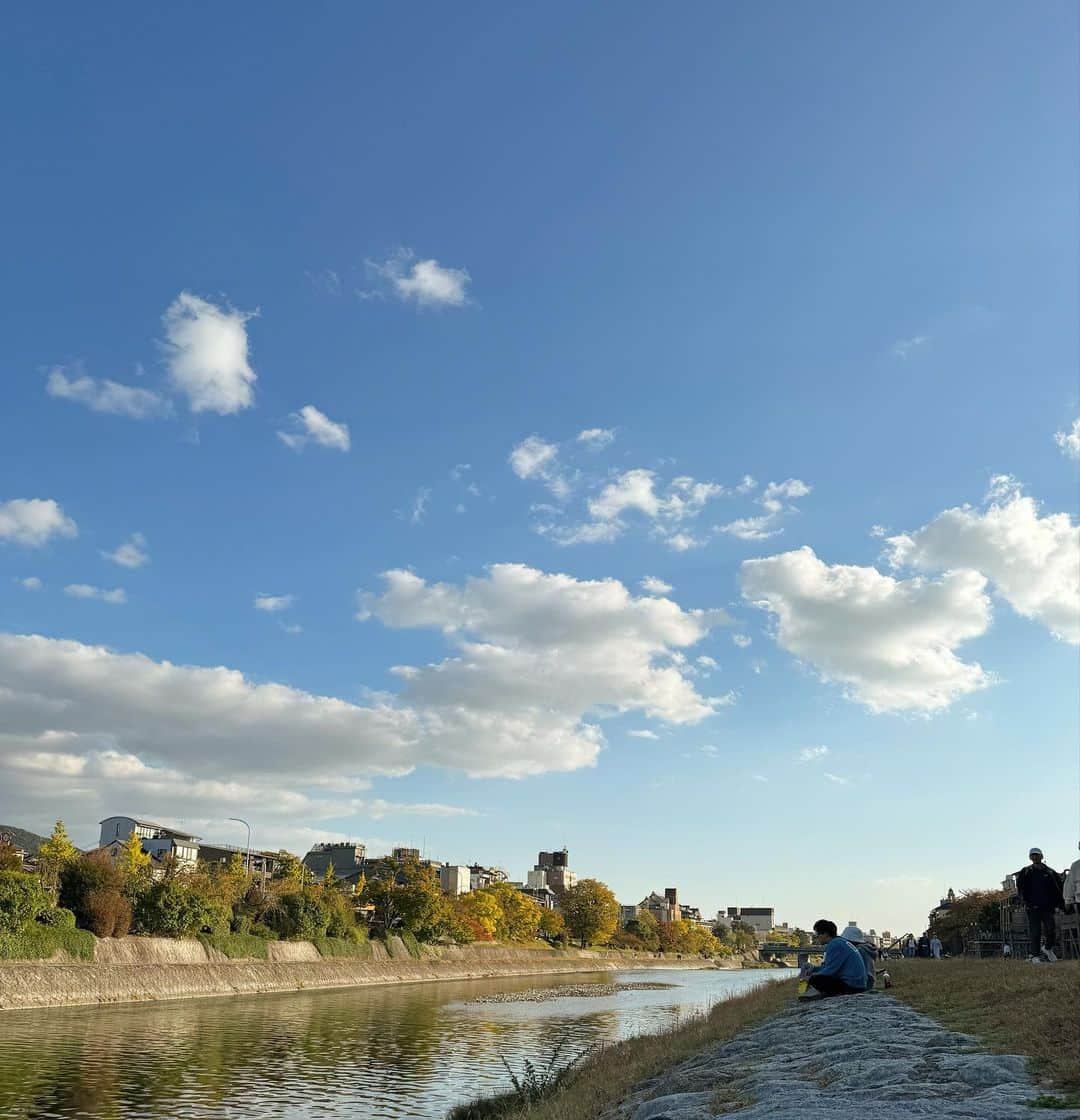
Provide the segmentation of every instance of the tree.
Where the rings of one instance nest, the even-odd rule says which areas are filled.
[[[604,944],[616,930],[618,924],[619,906],[615,896],[605,884],[595,879],[583,879],[563,893],[561,908],[568,933],[579,940],[583,948],[588,943]]]
[[[273,877],[274,881],[294,887],[299,887],[303,885],[305,878],[305,868],[300,859],[294,854],[285,850],[279,850],[276,854],[277,867]]]
[[[494,940],[500,923],[504,921],[503,911],[497,899],[490,891],[479,890],[457,896],[450,904],[450,931],[455,940],[460,942],[477,941],[488,942]]]
[[[133,831],[121,849],[117,861],[117,867],[125,880],[129,893],[136,893],[145,885],[149,885],[151,866],[151,856],[143,850],[140,837]]]
[[[62,872],[80,858],[80,852],[71,841],[63,821],[57,819],[51,836],[41,844],[38,853],[38,860],[42,870],[42,879],[51,889],[56,889]]]
[[[121,937],[127,934],[132,920],[132,905],[122,894],[125,883],[122,873],[103,849],[86,854],[66,865],[59,874],[59,896],[61,905],[72,911],[79,926],[91,930],[98,937]]]
[[[0,841],[0,872],[22,872],[23,862],[22,857],[18,849],[9,841]]]
[[[51,894],[45,890],[37,876],[19,871],[0,871],[0,934],[16,932],[35,920],[46,911],[52,909],[53,901]]]
[[[660,924],[656,916],[647,910],[641,910],[635,917],[627,922],[625,927],[628,932],[638,938],[643,948],[652,951],[657,951],[660,947],[659,929]]]
[[[965,941],[983,931],[995,936],[999,935],[1001,920],[1001,903],[1009,898],[1011,892],[999,890],[971,890],[962,891],[946,909],[935,911],[931,918],[930,932],[937,935],[949,951],[955,954],[963,953]]]
[[[552,942],[565,939],[566,927],[565,920],[559,911],[544,909],[541,915],[539,929],[539,933],[544,939]]]
[[[435,873],[415,859],[400,861],[385,859],[378,862],[373,877],[365,883],[360,901],[374,907],[373,923],[381,933],[410,932],[421,940],[429,940],[444,933],[449,925],[449,909]]]
[[[475,893],[488,895],[496,900],[501,914],[495,933],[497,939],[503,941],[525,942],[535,939],[539,930],[543,910],[534,900],[507,882],[496,882]]]

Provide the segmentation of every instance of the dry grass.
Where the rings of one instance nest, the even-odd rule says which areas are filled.
[[[942,962],[915,960],[888,962],[895,983],[891,993],[949,1028],[979,1037],[993,1050],[1029,1056],[1034,1072],[1080,1103],[1080,962],[1066,961],[1051,965],[1033,966],[1022,961],[956,959]]]
[[[706,1014],[692,1018],[667,1032],[630,1039],[608,1047],[583,1061],[559,1082],[552,1094],[542,1101],[524,1107],[512,1096],[493,1098],[457,1108],[450,1113],[451,1120],[478,1120],[491,1117],[501,1120],[592,1120],[630,1095],[637,1084],[661,1074],[708,1047],[729,1040],[739,1032],[792,1004],[795,981],[769,982],[746,994],[717,1004]]]

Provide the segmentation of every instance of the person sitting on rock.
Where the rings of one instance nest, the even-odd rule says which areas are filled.
[[[809,970],[805,977],[813,990],[800,997],[802,1001],[834,996],[859,994],[867,990],[867,972],[861,955],[851,943],[838,936],[836,923],[822,918],[813,925],[816,942],[826,948],[822,965]]]

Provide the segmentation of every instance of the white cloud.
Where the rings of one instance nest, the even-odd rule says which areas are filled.
[[[275,613],[291,608],[295,597],[291,594],[284,595],[257,595],[253,602],[255,609],[269,613]]]
[[[123,588],[106,589],[86,584],[69,584],[64,589],[65,594],[74,598],[98,601],[112,605],[120,605],[126,602],[126,594]]]
[[[149,562],[146,537],[141,533],[137,532],[111,552],[102,552],[102,556],[123,567],[131,569],[136,569],[143,566]]]
[[[966,506],[945,510],[920,530],[888,538],[889,560],[895,566],[907,566],[924,571],[970,569],[983,574],[1020,615],[1044,624],[1058,639],[1080,644],[1080,527],[1065,513],[1041,515],[1039,503],[1022,493],[1020,485],[1009,476],[997,476],[993,481],[982,510]]]
[[[31,576],[15,580],[24,589],[33,591],[40,590],[43,585],[42,581],[39,577]]]
[[[700,482],[688,476],[677,477],[663,490],[657,490],[657,477],[654,470],[635,468],[618,475],[604,486],[597,495],[588,500],[587,507],[590,520],[570,527],[544,525],[540,530],[560,544],[607,542],[618,538],[629,526],[627,515],[642,518],[648,523],[652,534],[661,539],[674,551],[686,551],[703,543],[679,526],[701,514],[707,502],[726,492],[722,486],[709,482]]]
[[[784,530],[776,525],[783,514],[797,512],[796,508],[788,503],[793,499],[811,494],[811,487],[800,479],[790,478],[782,482],[769,481],[757,503],[767,511],[764,515],[736,519],[720,527],[720,531],[745,541],[761,541],[777,535]]]
[[[825,772],[824,777],[831,783],[842,785],[850,785],[850,780],[830,772]]]
[[[874,524],[869,531],[869,535],[873,538],[878,539],[884,539],[888,534],[889,530],[884,526],[880,524]]]
[[[719,755],[719,748],[711,744],[706,744],[699,748],[700,752],[707,757],[714,758]]]
[[[627,733],[631,737],[648,740],[659,740],[659,735],[652,731],[647,729],[642,730],[632,730]]]
[[[534,434],[528,437],[512,449],[509,459],[510,466],[516,475],[523,480],[536,479],[544,483],[557,498],[562,499],[567,497],[571,489],[571,480],[564,471],[559,460],[559,450],[557,445],[549,442]]]
[[[1054,437],[1055,441],[1066,456],[1073,459],[1080,459],[1080,416],[1072,422],[1071,429],[1057,432]]]
[[[736,633],[732,635],[732,640],[735,645],[740,648],[748,648],[752,643],[752,638],[748,635]]]
[[[828,746],[805,747],[798,752],[798,762],[805,763],[816,761],[828,755],[830,752]]]
[[[418,491],[414,499],[408,514],[408,519],[411,524],[415,525],[421,523],[426,516],[431,495],[431,489],[428,487],[421,487]]]
[[[924,346],[929,340],[929,336],[923,335],[917,335],[912,337],[899,340],[893,343],[890,348],[890,352],[895,358],[905,359],[918,348]]]
[[[735,488],[737,493],[742,494],[747,494],[753,491],[757,486],[757,482],[750,474],[745,474]]]
[[[192,412],[214,412],[223,416],[253,406],[256,375],[248,361],[248,340],[246,324],[253,314],[219,307],[185,291],[176,298],[163,315],[166,336],[165,347],[171,384],[187,397]]]
[[[467,270],[443,267],[434,259],[416,260],[413,250],[401,249],[383,263],[367,261],[368,268],[388,284],[393,294],[402,301],[413,301],[419,306],[463,307],[470,302],[467,291],[471,278]],[[361,297],[369,297],[378,293],[364,292]]]
[[[290,419],[294,425],[294,431],[277,431],[278,438],[291,449],[301,451],[308,442],[313,442],[321,446],[346,452],[350,449],[350,436],[348,426],[344,423],[334,422],[313,405],[305,405],[297,412],[291,414]]]
[[[97,412],[124,416],[134,419],[148,419],[169,416],[172,411],[171,401],[155,392],[138,387],[124,385],[107,379],[102,381],[83,375],[70,378],[66,375],[64,367],[57,366],[50,371],[46,384],[46,392],[52,397],[79,403]]]
[[[51,499],[13,499],[0,504],[0,540],[28,547],[42,547],[54,538],[71,538],[77,536],[76,523],[66,515],[58,503]]]
[[[602,450],[614,442],[616,434],[614,429],[590,428],[580,432],[576,438],[579,443],[584,444],[589,450]]]
[[[467,758],[469,772],[515,776],[593,764],[603,743],[599,728],[587,720],[634,711],[673,724],[695,724],[735,698],[707,698],[698,693],[675,657],[727,619],[722,612],[684,611],[670,599],[634,598],[618,580],[583,581],[514,564],[501,564],[462,585],[429,584],[409,571],[386,572],[383,594],[362,594],[358,618],[374,617],[394,628],[439,628],[454,647],[454,656],[422,667],[400,666],[395,671],[403,683],[402,700],[422,711],[429,731],[427,746],[438,757]]]
[[[775,617],[775,638],[781,647],[814,667],[823,680],[841,683],[847,696],[878,712],[907,710],[932,711],[942,709],[961,697],[991,684],[993,678],[978,664],[961,661],[954,650],[965,641],[985,633],[992,615],[983,577],[974,571],[949,571],[938,580],[916,579],[898,580],[869,567],[825,564],[808,546],[798,550],[765,558],[744,561],[740,570],[743,597]]]
[[[752,779],[758,782],[764,783],[768,783],[768,779],[764,774],[756,773],[751,775]]]
[[[672,585],[657,577],[647,576],[640,581],[640,587],[646,592],[650,594],[663,596],[669,594],[673,589]]]
[[[705,655],[701,655],[696,660],[696,664],[698,668],[707,674],[720,668],[719,663],[712,657]]]

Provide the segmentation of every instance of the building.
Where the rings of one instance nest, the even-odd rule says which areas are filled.
[[[620,904],[619,911],[619,922],[620,926],[624,926],[629,922],[637,919],[641,910],[640,905],[628,905]]]
[[[679,904],[682,920],[692,922],[698,924],[702,924],[701,910],[696,907],[683,904]]]
[[[246,848],[225,844],[210,844],[200,843],[198,857],[200,862],[210,865],[228,866],[237,853],[242,857],[251,874],[260,878],[265,882],[275,876],[280,869],[282,861],[278,853],[252,849],[249,853]]]
[[[470,890],[477,890],[492,885],[493,883],[506,881],[507,875],[499,868],[487,868],[477,863],[469,866],[470,878]]]
[[[366,857],[366,847],[362,844],[351,842],[329,842],[315,844],[303,858],[302,864],[311,874],[312,880],[322,880],[332,864],[335,877],[339,880],[354,887],[367,873],[370,862]]]
[[[654,891],[640,902],[639,909],[649,911],[661,924],[681,920],[682,912],[677,900],[677,888],[666,888],[662,897]]]
[[[468,866],[445,864],[439,870],[440,887],[444,893],[450,896],[456,896],[468,893],[471,889],[471,872]]]
[[[753,929],[759,938],[769,933],[775,926],[775,909],[770,907],[740,907],[728,906],[727,911],[727,917],[730,924],[737,921],[742,925]]]
[[[194,869],[198,863],[200,848],[200,838],[185,832],[152,822],[124,816],[113,816],[100,821],[99,849],[107,849],[114,859],[133,833],[139,837],[143,851],[151,857],[155,869],[161,869],[168,860],[172,860],[177,867]]]
[[[419,862],[421,857],[421,853],[419,849],[408,847],[396,847],[392,849],[391,858],[398,862],[413,861]]]
[[[536,887],[527,884],[513,883],[514,887],[523,894],[531,898],[540,905],[543,909],[552,910],[558,909],[558,897],[555,892],[546,886]]]
[[[577,875],[569,869],[569,856],[567,848],[551,852],[542,851],[538,853],[537,863],[529,873],[527,881],[530,888],[539,890],[547,888],[557,893],[570,889],[576,885]]]

